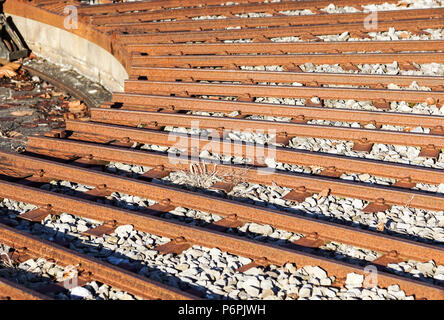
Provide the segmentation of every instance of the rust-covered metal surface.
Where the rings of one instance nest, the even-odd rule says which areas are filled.
[[[0,153],[0,197],[33,204],[41,210],[27,215],[30,221],[40,221],[48,208],[103,222],[102,226],[88,232],[96,237],[111,232],[118,226],[128,224],[141,231],[172,239],[169,243],[157,247],[158,254],[179,253],[195,245],[218,248],[229,253],[249,257],[254,262],[239,269],[241,273],[253,266],[295,264],[319,266],[335,277],[337,286],[350,273],[365,274],[364,267],[305,252],[307,248],[318,248],[331,240],[377,252],[382,255],[371,263],[379,268],[378,285],[384,288],[394,284],[415,297],[444,300],[444,287],[394,274],[385,268],[394,259],[424,262],[432,260],[438,265],[444,265],[443,246],[410,240],[401,237],[294,214],[153,182],[175,171],[190,172],[193,165],[217,166],[219,174],[232,173],[251,183],[282,186],[291,190],[285,199],[299,202],[315,193],[360,199],[369,202],[362,212],[375,213],[396,205],[435,211],[444,211],[443,193],[415,190],[416,183],[435,185],[444,184],[444,175],[441,169],[288,148],[288,142],[295,137],[330,139],[352,142],[356,151],[369,153],[375,143],[421,148],[421,156],[437,160],[444,146],[443,116],[436,114],[419,114],[388,111],[392,102],[420,103],[442,107],[444,102],[444,78],[436,76],[362,74],[358,65],[396,63],[400,70],[419,71],[423,64],[444,63],[443,40],[324,41],[318,36],[348,32],[353,37],[369,40],[371,36],[363,23],[369,13],[327,13],[321,10],[331,1],[284,1],[273,3],[245,0],[230,4],[221,0],[141,1],[89,6],[75,1],[37,1],[7,0],[4,11],[63,29],[65,5],[77,6],[80,26],[70,31],[106,49],[120,61],[131,77],[125,81],[125,92],[114,94],[112,100],[96,108],[90,108],[83,118],[67,115],[65,130],[56,130],[43,137],[29,137],[25,154]],[[0,243],[15,248],[25,248],[28,255],[55,259],[64,264],[80,264],[90,277],[147,299],[193,299],[197,297],[178,289],[154,282],[128,270],[110,265],[0,223]],[[383,32],[393,28],[418,36],[430,35],[425,29],[439,29],[444,27],[444,8],[380,11],[378,25],[371,32]],[[112,192],[123,193],[157,201],[145,213],[137,212],[40,189],[33,182],[64,180],[93,186],[86,196],[104,197]],[[317,174],[302,174],[267,168],[264,162],[269,146],[226,139],[226,133],[232,131],[275,133],[274,160],[281,163],[322,168]],[[263,224],[304,235],[288,247],[272,245],[227,233],[225,229],[238,227],[247,222]],[[184,207],[220,215],[222,220],[200,228],[158,216],[177,207]],[[153,167],[139,179],[128,178],[95,169],[111,162]],[[0,279],[1,299],[44,299],[48,297]],[[396,183],[387,186],[347,181],[339,177],[344,173],[366,174],[393,179]],[[344,100],[371,101],[377,110],[360,110],[325,107],[324,100]],[[213,153],[246,158],[249,165],[211,162],[198,156],[209,148]],[[329,73],[305,72],[300,67],[306,63],[336,65],[351,73]],[[185,153],[172,165],[170,154],[139,149],[144,144],[183,149]],[[166,131],[166,127],[192,128],[195,123],[214,134],[214,137]],[[313,124],[313,119],[373,125],[374,129]],[[258,102],[263,97],[286,99],[305,99],[305,105],[287,105]],[[393,1],[365,0],[337,0],[334,5],[356,7]],[[282,11],[311,9],[312,15],[287,16]],[[231,190],[233,182],[228,179],[214,185],[225,192]],[[257,120],[249,116],[288,117],[291,121]],[[273,38],[298,37],[298,41],[274,42]],[[430,129],[427,133],[410,132],[418,125]],[[405,127],[397,131],[382,129],[384,125]],[[218,116],[191,114],[196,111],[223,114]],[[266,71],[262,66],[278,66],[279,71]],[[408,88],[413,82],[429,90]],[[250,13],[262,13],[257,17],[242,16]],[[248,43],[232,43],[241,39],[250,39]],[[207,16],[224,16],[210,21]],[[321,102],[310,102],[315,97]]]
[[[40,293],[34,291],[5,279],[0,279],[0,300],[51,300],[50,298]]]

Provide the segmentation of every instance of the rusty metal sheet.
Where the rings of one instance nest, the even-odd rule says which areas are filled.
[[[225,231],[230,228],[234,228],[232,229],[238,228],[244,225],[245,221],[240,220],[236,214],[232,214],[234,215],[229,215],[220,220],[217,221],[209,225],[208,228],[212,230],[221,231]]]
[[[51,211],[46,209],[47,208],[38,208],[36,209],[35,209],[19,215],[18,217],[21,219],[27,220],[33,222],[41,222],[49,215],[53,213]]]
[[[156,215],[158,215],[162,213],[166,213],[175,209],[177,207],[173,205],[170,200],[162,200],[157,203],[148,207],[148,211],[152,212]]]
[[[167,177],[171,172],[170,170],[166,170],[166,168],[162,165],[160,165],[142,174],[140,178],[144,178],[149,180],[156,179],[161,179]]]
[[[328,241],[321,239],[318,233],[316,232],[312,232],[302,237],[297,240],[292,242],[289,246],[290,248],[296,246],[296,247],[309,248],[317,248],[322,246],[328,242]]]
[[[304,200],[312,195],[312,193],[308,192],[305,187],[300,187],[293,190],[292,190],[283,197],[282,199],[296,202],[301,202],[306,201]]]
[[[319,174],[323,176],[335,178],[339,178],[344,172],[337,169],[336,167],[332,166],[330,167],[328,167],[322,170]]]
[[[376,259],[372,261],[372,264],[378,265],[384,267],[385,267],[389,264],[397,264],[403,261],[405,261],[404,260],[395,249],[384,254]]]
[[[226,182],[220,181],[215,183],[209,188],[212,189],[223,191],[226,193],[230,193],[234,187],[236,185],[232,182]]]
[[[101,237],[106,234],[112,234],[115,230],[117,227],[117,225],[115,221],[111,222],[105,223],[104,224],[94,228],[86,231],[82,233],[84,235],[96,237]]]
[[[264,258],[260,258],[256,259],[249,263],[243,266],[239,267],[236,271],[237,272],[242,273],[247,271],[253,268],[261,267],[265,267],[271,264],[268,260],[267,258],[263,257]]]
[[[103,185],[98,185],[98,186],[84,193],[86,196],[93,199],[98,198],[104,198],[109,196],[112,194],[112,190],[108,189],[106,185],[102,184]]]
[[[391,207],[390,205],[386,204],[386,201],[382,198],[378,198],[375,202],[371,202],[363,209],[361,210],[365,213],[372,213],[383,212],[387,210]]]
[[[412,181],[413,180],[409,177],[403,177],[405,178],[398,179],[392,186],[404,188],[410,189],[416,186],[416,183]]]
[[[176,255],[180,254],[188,249],[192,246],[192,244],[188,242],[183,238],[179,237],[179,238],[174,239],[169,242],[165,244],[154,247],[153,249],[164,255],[167,254],[172,254]]]
[[[419,156],[420,157],[425,157],[438,159],[441,151],[438,147],[432,144],[430,144],[425,147],[421,148],[421,150]]]

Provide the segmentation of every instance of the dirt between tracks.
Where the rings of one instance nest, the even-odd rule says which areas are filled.
[[[23,151],[26,146],[27,136],[44,133],[65,126],[64,115],[69,112],[78,112],[84,115],[88,113],[86,105],[78,98],[36,76],[31,74],[22,67],[17,71],[17,75],[11,78],[0,79],[0,150],[7,151]],[[58,66],[39,58],[25,60],[23,64],[43,73],[69,87],[80,91],[97,106],[111,98],[111,94],[99,84],[92,81],[77,73],[68,67]]]

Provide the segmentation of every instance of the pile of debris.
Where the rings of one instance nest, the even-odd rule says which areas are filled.
[[[0,149],[6,150],[10,149],[20,151],[26,142],[26,136],[34,134],[40,134],[54,129],[63,127],[65,117],[87,117],[87,106],[80,101],[74,98],[67,92],[60,90],[37,76],[31,74],[18,63],[7,63],[0,68]]]

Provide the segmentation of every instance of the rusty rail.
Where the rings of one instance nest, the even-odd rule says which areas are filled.
[[[413,62],[418,64],[429,63],[444,63],[444,53],[418,53],[376,53],[362,54],[358,53],[344,54],[309,54],[287,55],[274,55],[276,54],[254,56],[250,55],[232,55],[216,56],[212,55],[180,56],[137,56],[133,57],[133,66],[170,67],[184,67],[188,68],[195,67],[223,67],[229,69],[237,69],[241,66],[258,66],[277,65],[292,68],[296,65],[304,64],[309,62],[316,65],[321,64],[389,64],[394,62],[411,64]]]
[[[157,22],[122,22],[111,24],[100,25],[97,27],[105,32],[138,33],[157,32],[206,31],[219,30],[223,30],[227,28],[240,27],[243,29],[262,27],[282,27],[308,25],[320,28],[319,15],[291,16],[280,15],[280,16],[249,18],[251,19],[239,18],[216,19],[206,20],[187,20],[175,21],[175,23]],[[391,21],[396,27],[402,20],[437,19],[444,17],[443,9],[413,9],[401,13],[396,11],[382,11],[378,13],[378,22],[384,22]],[[322,24],[336,25],[348,23],[362,23],[368,15],[368,13],[351,13],[343,14],[322,14]],[[353,35],[360,35],[354,30],[352,30]],[[412,29],[418,30],[416,27]],[[310,29],[309,33],[313,32]]]
[[[388,31],[393,26],[393,22],[379,22],[377,26],[376,30],[370,31],[362,23],[357,23],[330,25],[327,27],[323,25],[317,26],[318,25],[310,26],[310,33],[307,33],[307,27],[303,26],[268,28],[257,28],[241,30],[215,31],[189,32],[153,33],[136,34],[114,33],[113,35],[120,41],[126,45],[131,44],[172,43],[203,42],[222,42],[226,40],[253,39],[254,42],[265,42],[270,43],[272,38],[287,37],[298,36],[302,41],[313,40],[317,41],[320,40],[316,35],[322,35],[339,34],[351,29],[355,29],[361,37],[366,37],[364,33]],[[425,20],[411,20],[399,21],[396,25],[398,30],[410,31],[417,34],[424,34],[423,29],[430,28],[442,28],[443,23],[443,19]]]
[[[92,23],[96,25],[101,25],[117,23],[138,22],[146,22],[158,20],[174,19],[177,21],[188,20],[194,17],[220,15],[231,18],[237,14],[258,13],[267,13],[273,15],[281,15],[280,11],[308,9],[307,2],[301,1],[302,2],[296,1],[292,2],[266,3],[256,4],[251,4],[232,6],[218,6],[202,8],[192,8],[180,10],[157,10],[149,12],[137,12],[117,14],[112,15],[92,16]],[[420,9],[409,15],[412,10],[392,11],[391,19],[404,18],[408,16],[419,19],[423,17],[420,12],[424,12],[427,10],[428,17],[436,17],[442,15],[442,10],[438,9]],[[315,16],[296,16],[294,22],[300,24],[307,23],[306,19],[313,20]],[[323,14],[325,23],[330,23],[335,20],[330,19],[338,15],[333,14]],[[365,17],[361,12],[357,14],[363,22]]]
[[[149,127],[160,128],[164,126],[171,126],[191,128],[194,125],[201,129],[217,129],[222,128],[228,131],[237,131],[260,132],[272,134],[282,135],[286,137],[309,137],[350,141],[357,143],[364,141],[371,143],[378,143],[411,146],[422,147],[431,147],[439,149],[444,148],[444,136],[420,133],[391,131],[387,130],[378,130],[358,128],[340,127],[334,127],[322,125],[313,125],[278,121],[250,120],[222,117],[176,114],[142,111],[109,109],[93,108],[91,111],[91,120],[99,122],[125,124],[133,126],[142,125]]]
[[[273,83],[286,84],[298,83],[314,87],[322,87],[322,85],[342,85],[376,88],[386,88],[390,84],[395,84],[402,87],[406,87],[415,82],[420,86],[428,87],[432,90],[442,91],[444,78],[435,76],[384,75],[360,74],[295,72],[252,71],[226,70],[202,69],[159,68],[142,67],[133,67],[131,70],[131,80],[140,80],[146,76],[146,80],[168,82],[180,81],[189,82],[216,81],[246,84]]]
[[[444,41],[438,40],[429,40],[425,41],[417,40],[403,40],[401,41],[337,41],[329,42],[325,41],[321,42],[277,42],[259,43],[255,42],[249,43],[196,43],[192,45],[186,44],[131,44],[127,45],[128,51],[136,57],[143,55],[161,56],[170,55],[221,55],[244,54],[252,53],[261,54],[313,53],[364,52],[380,52],[391,53],[395,52],[434,51],[442,51]]]
[[[99,106],[106,109],[109,108],[125,110],[173,112],[194,111],[223,112],[229,114],[236,111],[242,116],[252,115],[275,116],[290,117],[292,122],[306,123],[311,120],[325,120],[347,122],[357,122],[364,125],[371,124],[378,128],[383,125],[405,126],[406,130],[420,125],[426,128],[432,128],[431,133],[441,134],[440,126],[443,120],[441,116],[431,116],[422,114],[369,111],[353,109],[345,109],[295,105],[280,105],[268,103],[260,103],[206,99],[201,99],[177,97],[145,95],[124,93],[113,93],[113,101]]]
[[[177,8],[181,7],[185,8],[202,6],[204,7],[224,4],[224,6],[255,4],[265,3],[261,0],[239,0],[232,4],[228,4],[223,0],[188,0],[185,3],[180,0],[158,0],[156,1],[134,2],[129,2],[91,6],[86,5],[78,7],[79,13],[86,15],[94,15],[116,13],[116,12],[121,13],[133,11],[151,11],[157,9],[162,9]],[[340,6],[352,6],[356,5],[361,6],[367,4],[391,3],[391,1],[377,0],[360,0],[356,1],[346,0],[339,0],[334,3]],[[327,6],[331,3],[330,1],[320,0],[314,1],[299,1],[298,4],[300,9],[307,8],[317,9]],[[292,1],[286,0],[280,2],[290,2]]]
[[[244,84],[196,83],[197,82],[171,82],[140,80],[127,80],[125,83],[125,92],[131,93],[161,95],[194,96],[226,96],[230,97],[235,96],[252,100],[256,97],[293,98],[309,99],[316,97],[323,99],[337,99],[367,101],[402,101],[419,103],[432,102],[429,104],[444,103],[444,91],[405,90],[387,89],[332,87],[306,86],[278,85],[280,86]]]

